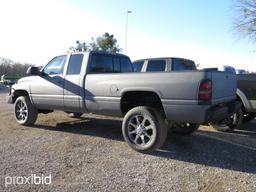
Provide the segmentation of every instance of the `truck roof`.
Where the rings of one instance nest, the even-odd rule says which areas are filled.
[[[192,61],[195,62],[193,60],[184,58],[176,57],[157,57],[153,58],[149,58],[139,59],[132,61],[135,62],[145,60],[149,60],[162,59],[179,59]]]
[[[119,53],[113,53],[105,51],[82,51],[80,52],[72,52],[69,54],[77,54],[92,53],[98,53],[111,55],[120,56],[128,57],[129,56]]]

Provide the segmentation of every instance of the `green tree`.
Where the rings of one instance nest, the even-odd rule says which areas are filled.
[[[75,51],[84,51],[88,50],[88,47],[86,43],[84,42],[80,42],[78,39],[76,42],[76,46],[74,47],[70,47],[70,50]]]
[[[109,33],[104,33],[102,36],[97,38],[96,41],[92,41],[92,42],[91,46],[92,50],[98,50],[110,52],[115,53],[119,52],[122,50],[118,47],[117,42],[117,41],[114,37],[114,35],[110,35]]]
[[[244,37],[248,37],[254,40],[256,40],[256,0],[237,0],[237,5],[238,15],[234,23],[234,27],[237,32]]]
[[[90,43],[81,42],[79,41],[80,40],[76,41],[76,46],[74,47],[70,47],[70,50],[75,51],[85,51],[89,50],[98,51],[105,51],[113,53],[117,53],[121,51],[121,48],[117,45],[117,41],[114,37],[114,35],[110,35],[110,34],[106,32],[101,36],[97,37],[96,39],[92,38]]]

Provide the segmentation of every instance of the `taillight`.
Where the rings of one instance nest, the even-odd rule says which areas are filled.
[[[198,99],[203,101],[207,101],[211,100],[212,92],[212,84],[211,80],[202,80],[200,84],[199,91]]]

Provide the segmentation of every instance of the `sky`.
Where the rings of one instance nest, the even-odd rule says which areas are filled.
[[[209,67],[218,67],[224,65],[230,65],[236,68],[252,71],[256,71],[256,43],[246,39],[242,39],[238,37],[232,28],[237,14],[235,10],[235,0],[217,0],[213,1],[197,0],[128,0],[29,0],[0,0],[0,57],[9,58],[21,62],[32,63],[36,65],[44,65],[53,57],[67,52],[71,46],[75,46],[76,40],[89,42],[92,37],[96,38],[106,32],[114,34],[118,44],[125,53],[126,23],[126,11],[133,11],[128,16],[127,51],[127,55],[133,60],[151,57],[182,57],[191,59],[200,64],[200,68]]]

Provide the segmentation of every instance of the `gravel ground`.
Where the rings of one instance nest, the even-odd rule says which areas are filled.
[[[237,192],[256,192],[256,121],[244,125],[243,129],[230,133],[220,133],[207,126],[201,126],[197,132],[188,137],[180,137],[169,135],[166,143],[162,149],[148,155],[138,153],[129,148],[122,138],[120,119],[100,116],[84,115],[79,119],[70,119],[65,113],[59,112],[39,116],[34,127],[23,127],[16,124],[12,112],[12,106],[5,103],[6,90],[0,86],[0,103],[1,107],[0,118],[0,191],[102,191],[190,191],[219,192],[224,191]],[[6,186],[6,177],[22,176],[27,177],[32,174],[52,176],[51,185],[19,184],[11,184]]]

